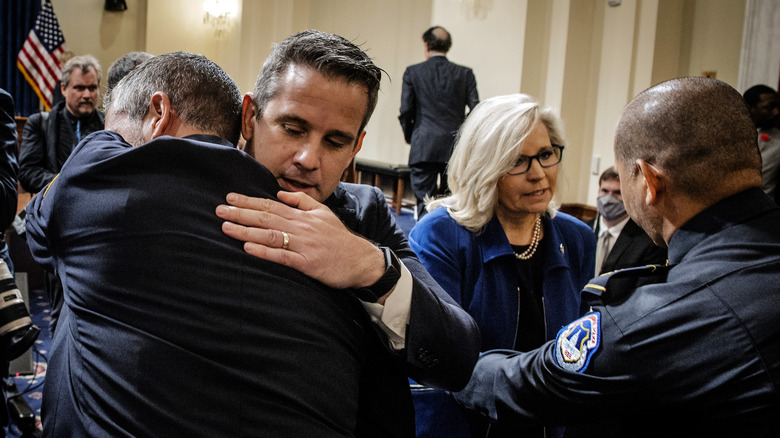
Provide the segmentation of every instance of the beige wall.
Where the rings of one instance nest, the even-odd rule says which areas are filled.
[[[517,24],[526,22],[527,0],[493,0],[484,3],[490,6],[478,12],[485,16],[475,16],[475,11],[467,9],[456,1],[450,0],[433,0],[433,12],[429,21],[413,31],[419,44],[419,54],[413,62],[423,62],[421,35],[429,27],[433,25],[443,26],[452,34],[453,46],[447,56],[453,62],[471,67],[476,77],[478,90],[481,99],[501,95],[520,92],[523,61],[525,31],[524,26]]]
[[[596,115],[593,126],[591,158],[600,160],[598,170],[592,169],[587,178],[587,193],[567,194],[567,200],[575,200],[595,205],[598,176],[606,167],[613,165],[612,140],[613,131],[623,105],[635,95],[658,82],[680,76],[697,76],[706,71],[715,71],[718,78],[737,87],[742,29],[745,6],[745,0],[623,0],[619,7],[605,7],[603,14],[596,13],[604,18],[600,60],[598,75]],[[585,182],[585,163],[581,161],[579,183]],[[599,2],[596,7],[601,8],[605,2]]]
[[[561,115],[565,123],[567,135],[567,147],[559,181],[558,198],[562,200],[577,201],[586,198],[588,191],[588,185],[580,182],[586,180],[591,164],[591,153],[590,142],[593,137],[599,77],[599,62],[601,50],[603,11],[603,2],[593,0],[571,1],[569,15],[566,19],[568,26],[566,50],[565,56],[566,60],[561,91]]]
[[[389,74],[383,78],[378,105],[367,128],[367,134],[360,155],[367,158],[397,163],[407,163],[409,148],[405,143],[398,119],[403,73],[407,65],[424,61],[421,35],[428,26],[431,15],[431,1],[403,0],[394,1],[380,0],[312,0],[310,27],[339,34],[361,45],[380,67]]]
[[[685,21],[683,25],[683,38],[685,43],[681,52],[679,75],[700,75],[706,71],[717,71],[717,78],[737,88],[740,55],[745,8],[745,0],[685,0],[683,16]]]
[[[93,53],[107,67],[116,58],[131,50],[144,50],[157,54],[181,49],[202,53],[222,66],[234,78],[243,92],[251,91],[255,77],[272,44],[301,29],[315,28],[340,34],[360,44],[388,74],[383,80],[378,107],[367,129],[368,133],[360,156],[391,162],[405,163],[408,153],[397,119],[403,71],[408,65],[424,61],[420,34],[431,25],[442,25],[453,33],[454,43],[449,59],[474,68],[481,98],[524,91],[540,99],[542,103],[559,108],[567,128],[568,143],[558,193],[559,201],[595,204],[596,176],[612,162],[612,134],[621,108],[636,93],[658,82],[678,76],[716,71],[718,78],[737,86],[745,0],[623,0],[620,6],[608,8],[606,0],[482,0],[483,10],[465,9],[465,0],[233,0],[236,14],[226,38],[216,39],[211,28],[203,23],[202,2],[190,0],[127,0],[128,11],[120,13],[103,12],[101,0],[57,0],[55,5],[69,48],[78,53]],[[598,168],[592,168],[593,157],[600,159]]]
[[[54,10],[65,38],[67,49],[78,55],[90,54],[96,57],[100,63],[103,71],[103,80],[100,85],[105,91],[105,74],[113,61],[130,51],[144,50],[145,45],[146,7],[146,0],[125,0],[129,10],[122,12],[109,12],[104,10],[104,2],[92,0],[61,0],[53,2]]]
[[[202,13],[195,8],[171,18],[179,10],[193,3],[189,0],[157,0],[149,4],[148,48],[153,53],[181,50],[199,51],[222,66],[233,77],[244,92],[251,92],[257,74],[273,43],[278,42],[291,33],[311,28],[339,34],[361,45],[380,67],[388,73],[383,79],[379,103],[369,124],[361,156],[391,162],[406,163],[408,151],[397,119],[403,71],[406,64],[423,61],[421,35],[430,20],[431,2],[410,0],[396,1],[372,0],[284,0],[236,1],[242,11],[241,17],[235,21],[229,34],[222,40],[216,42],[210,29],[202,23]],[[157,27],[169,28],[166,38],[155,38],[152,34]]]

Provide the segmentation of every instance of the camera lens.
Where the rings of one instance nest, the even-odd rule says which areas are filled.
[[[0,360],[8,362],[22,355],[26,350],[30,348],[37,338],[40,331],[38,327],[32,324],[29,312],[25,304],[6,263],[0,260]]]

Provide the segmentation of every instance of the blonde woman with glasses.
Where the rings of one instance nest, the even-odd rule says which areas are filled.
[[[410,244],[428,270],[446,291],[475,319],[481,331],[482,351],[493,349],[533,350],[556,336],[561,327],[580,316],[585,309],[580,301],[580,291],[594,273],[595,237],[590,228],[576,218],[555,211],[553,199],[564,149],[564,134],[559,116],[527,95],[515,94],[486,99],[474,109],[462,126],[449,166],[450,195],[427,202],[429,212],[410,233]],[[536,424],[488,424],[448,400],[427,403],[416,397],[418,436],[459,437],[545,436],[544,426]],[[562,428],[547,429],[547,436],[562,436]]]

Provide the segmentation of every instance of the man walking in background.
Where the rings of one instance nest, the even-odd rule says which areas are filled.
[[[451,36],[443,27],[435,26],[423,33],[426,61],[407,68],[404,75],[399,119],[404,133],[405,140],[411,147],[408,163],[411,169],[411,186],[417,201],[417,215],[418,219],[426,213],[424,202],[425,196],[433,196],[445,193],[447,189],[446,167],[450,157],[458,129],[465,118],[465,108],[473,109],[479,101],[475,77],[471,69],[451,62],[447,59],[446,55],[452,44]]]

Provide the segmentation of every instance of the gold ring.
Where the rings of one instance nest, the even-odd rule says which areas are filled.
[[[289,246],[289,241],[290,241],[288,233],[281,231],[281,232],[283,236],[283,243],[282,248],[283,250],[287,250]]]

